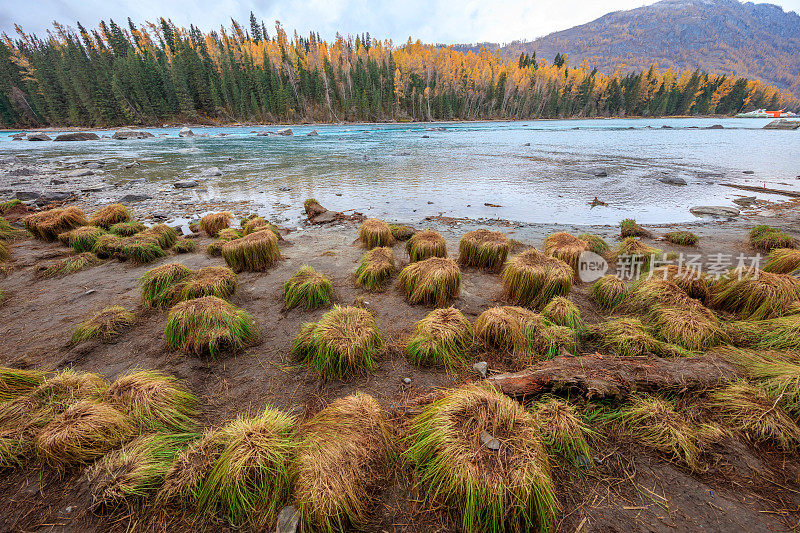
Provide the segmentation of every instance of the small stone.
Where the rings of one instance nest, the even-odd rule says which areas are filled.
[[[151,199],[151,196],[140,194],[129,194],[122,197],[117,201],[124,204],[140,202]]]
[[[83,294],[86,296],[90,295],[96,292],[96,290],[94,289],[89,289]]]
[[[597,177],[608,177],[608,174],[606,170],[598,170],[594,172],[594,176]]]
[[[291,136],[293,135],[293,131],[289,128],[282,128],[284,129],[280,129],[275,132],[279,135],[286,136]]]
[[[311,132],[307,133],[307,136],[318,136],[319,134],[317,130],[312,130]]]
[[[403,380],[404,383],[406,384],[410,384],[412,380],[410,378],[406,377]]]
[[[96,174],[92,170],[88,169],[80,169],[69,172],[65,175],[66,177],[75,178],[90,176]]]
[[[531,143],[527,142],[529,143],[525,143],[522,145],[526,147],[531,146]]]
[[[217,167],[210,167],[202,172],[203,177],[204,176],[222,176],[222,174],[221,170]]]
[[[183,180],[175,182],[174,185],[175,188],[180,188],[180,189],[197,187],[198,186],[198,182],[194,180],[190,179],[188,180]]]
[[[480,440],[482,445],[487,448],[495,451],[499,450],[501,446],[501,442],[486,431],[482,429],[480,436]]]
[[[673,185],[684,186],[688,184],[685,179],[680,177],[670,176],[664,176],[657,179],[663,183]]]
[[[280,186],[279,189],[280,191],[287,192],[292,190],[292,188],[287,186]]]
[[[275,533],[296,533],[299,523],[299,514],[294,506],[289,505],[283,508],[279,513]]]
[[[51,141],[52,139],[47,135],[43,133],[29,133],[26,137],[28,141]]]
[[[488,371],[488,362],[484,361],[473,364],[473,368],[482,378],[486,378]]]

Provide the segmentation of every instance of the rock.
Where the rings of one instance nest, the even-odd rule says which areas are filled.
[[[0,165],[10,165],[15,164],[20,162],[20,158],[19,157],[15,155],[0,158]]]
[[[763,129],[774,130],[797,130],[800,126],[800,121],[795,120],[777,119],[764,126]]]
[[[43,133],[30,133],[25,137],[29,141],[51,141],[52,139],[47,135]]]
[[[422,137],[423,139],[427,139],[431,137],[428,135],[423,135]]]
[[[70,199],[73,195],[69,192],[47,192],[25,191],[19,191],[14,194],[16,198],[23,201],[33,201],[38,205],[42,206],[54,202],[64,201]]]
[[[531,143],[529,142],[523,144],[524,147],[528,147],[531,146]]]
[[[54,178],[50,180],[50,184],[55,185],[59,185],[67,183],[65,182],[67,181],[60,179]]]
[[[99,140],[100,138],[98,135],[92,132],[70,132],[66,133],[63,133],[57,136],[54,140],[57,141],[80,141]]]
[[[595,196],[593,200],[590,202],[590,206],[593,208],[597,206],[607,206],[609,205],[605,202],[601,200],[596,196]]]
[[[155,136],[151,133],[146,131],[127,129],[129,128],[122,128],[124,129],[117,130],[112,136],[113,139],[118,140],[141,139],[153,138]]]
[[[280,186],[279,189],[279,191],[287,192],[292,190],[292,188],[287,186]]]
[[[339,213],[332,211],[327,210],[322,213],[310,219],[313,224],[320,224],[335,222],[338,218]]]
[[[32,169],[28,167],[22,167],[8,171],[6,175],[9,176],[19,177],[32,176],[38,173],[36,169]]]
[[[217,167],[211,167],[209,168],[204,170],[201,175],[206,176],[222,176],[222,174],[221,170]]]
[[[123,166],[127,169],[137,166],[140,166],[140,164],[138,161],[134,161],[130,163],[129,163]]]
[[[733,200],[734,203],[742,207],[748,207],[756,203],[758,197],[754,196],[748,196],[746,197],[740,197]]]
[[[179,132],[179,137],[191,137],[195,136],[194,132],[189,128],[187,127],[183,127]]]
[[[94,169],[102,169],[104,165],[104,163],[99,161],[91,161],[82,163],[83,164],[85,168]]]
[[[480,439],[482,445],[487,448],[491,450],[496,451],[500,449],[501,445],[500,441],[494,437],[489,433],[485,430],[481,430]]]
[[[755,173],[755,172],[751,170],[747,170],[742,172],[744,173],[742,174],[751,175]]]
[[[280,129],[275,132],[279,135],[286,136],[291,136],[293,135],[293,131],[289,128],[282,128],[284,129]]]
[[[406,377],[404,378],[403,379],[403,383],[406,384],[410,384],[412,380],[410,378]]]
[[[723,126],[719,124],[714,124],[716,125],[713,125],[702,129],[711,130],[717,130],[724,129],[724,127]]]
[[[261,131],[256,133],[256,136],[269,136],[273,135],[273,132],[269,131]]]
[[[662,125],[661,128],[663,130],[667,129],[669,130],[673,129],[673,127],[668,125]]]
[[[197,187],[199,184],[197,181],[190,179],[186,180],[184,180],[178,181],[174,183],[174,187],[177,188],[181,189]]]
[[[481,378],[486,378],[488,371],[488,362],[484,361],[473,364],[473,370],[481,376]]]
[[[152,197],[148,195],[138,194],[127,194],[119,199],[118,202],[124,204],[140,202],[152,199]]]
[[[312,130],[311,132],[307,133],[307,136],[319,136],[319,134],[317,130]]]
[[[608,177],[608,174],[606,170],[597,170],[595,171],[594,172],[594,176],[597,177]]]
[[[299,523],[300,516],[295,507],[290,505],[283,508],[279,513],[277,521],[275,533],[296,533]]]
[[[730,218],[739,216],[740,212],[737,208],[721,206],[696,206],[690,208],[690,212],[697,217],[702,217],[706,216]]]
[[[11,135],[12,140],[18,141],[21,140],[25,140],[27,137],[27,133],[25,132],[22,132]]]
[[[437,132],[442,131],[446,131],[446,128],[442,127],[429,127],[431,128],[426,128],[426,131]]]
[[[17,191],[15,194],[15,198],[20,200],[25,201],[35,200],[41,196],[41,193],[36,192],[32,191]]]
[[[687,185],[687,181],[683,178],[671,176],[665,176],[658,178],[660,182],[671,185],[683,186]]]
[[[64,175],[67,177],[72,178],[76,178],[94,175],[93,171],[89,169],[81,169],[75,170],[69,172]]]

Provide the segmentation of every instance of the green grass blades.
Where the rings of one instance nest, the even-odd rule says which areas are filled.
[[[207,296],[195,299],[178,303],[170,309],[164,336],[168,348],[201,356],[208,355],[215,358],[226,352],[235,353],[254,343],[259,336],[254,320],[250,314],[217,297]]]
[[[192,275],[192,270],[180,263],[169,263],[160,266],[148,271],[140,278],[139,283],[141,290],[141,300],[144,305],[150,307],[161,307],[168,306],[174,303],[179,292],[176,289],[176,285]]]
[[[388,247],[378,247],[371,250],[364,254],[360,264],[356,271],[356,280],[357,284],[368,290],[378,290],[384,282],[390,278],[395,269],[395,259],[392,249]]]
[[[546,444],[549,449],[573,461],[577,461],[581,457],[591,462],[592,452],[587,440],[588,436],[592,433],[590,429],[579,414],[575,406],[563,400],[551,397],[537,403],[530,408],[535,422],[544,435]]]
[[[114,234],[106,234],[99,237],[95,242],[95,244],[92,250],[99,258],[109,258],[117,256],[120,252],[120,244],[124,242],[130,242],[123,239],[124,238]]]
[[[432,230],[424,230],[414,234],[406,243],[406,250],[412,263],[433,257],[447,257],[447,252],[446,243],[442,236],[437,232]]]
[[[70,231],[60,234],[58,238],[65,243],[77,253],[87,252],[91,252],[94,248],[98,238],[106,233],[102,228],[91,226],[83,226]]]
[[[430,404],[412,420],[407,440],[409,445],[405,455],[416,467],[422,497],[432,508],[438,504],[444,504],[460,517],[462,531],[499,533],[508,531],[549,530],[558,506],[550,473],[549,461],[533,418],[520,404],[489,387],[469,385],[449,392],[445,397]]]
[[[771,251],[768,260],[762,271],[778,274],[792,274],[800,269],[800,250],[789,248],[776,248]]]
[[[514,256],[508,260],[502,274],[502,281],[506,295],[514,304],[529,307],[544,307],[554,296],[567,296],[572,286],[575,274],[571,266],[560,259],[547,256],[535,249],[531,249]]]
[[[0,366],[0,403],[9,401],[38,387],[44,380],[46,373],[38,370],[32,370],[16,369],[3,366]]]
[[[105,206],[98,211],[90,218],[89,222],[92,226],[96,226],[108,229],[115,224],[128,222],[131,218],[125,206],[118,203]]]
[[[757,387],[751,385],[744,381],[740,380],[729,383],[724,387],[711,392],[710,407],[723,425],[742,434],[752,442],[774,444],[786,451],[796,450],[800,441],[800,429],[778,404],[778,400]]]
[[[714,352],[738,367],[752,380],[771,397],[778,399],[778,404],[788,413],[796,419],[800,418],[800,353],[780,352],[769,350],[751,350],[731,348],[724,348]]]
[[[143,223],[136,221],[130,221],[128,222],[122,222],[113,224],[109,228],[110,233],[123,237],[128,237],[144,231],[146,228]]]
[[[223,299],[227,299],[231,297],[237,289],[238,283],[236,274],[230,268],[217,266],[203,267],[193,272],[187,277],[176,283],[175,287],[178,300],[186,300],[208,296],[213,296]]]
[[[221,254],[227,263],[234,271],[239,272],[247,270],[252,271],[263,271],[274,265],[281,257],[277,236],[270,229],[263,229],[237,239],[224,243],[221,248]]]
[[[745,268],[738,268],[730,271],[727,276],[717,281],[712,288],[711,305],[732,313],[736,314],[741,318],[753,320],[761,320],[778,317],[787,313],[790,307],[795,301],[800,299],[800,280],[788,275],[769,273],[757,270],[752,271]]]
[[[98,337],[106,338],[118,335],[124,327],[129,326],[135,323],[136,318],[134,314],[121,306],[110,306],[97,313],[87,321],[78,325],[74,331],[70,343],[75,344]]]
[[[163,224],[157,224],[145,230],[142,234],[150,238],[155,238],[158,246],[165,250],[166,250],[172,247],[178,239],[177,231],[173,228]]]
[[[123,238],[113,244],[114,255],[121,259],[126,259],[138,264],[145,264],[166,256],[166,252],[159,244],[159,237],[145,231],[130,237]],[[95,252],[99,254],[100,250],[96,247]]]
[[[333,533],[364,525],[369,512],[375,503],[373,494],[378,491],[387,471],[387,462],[393,447],[391,430],[386,415],[377,401],[369,395],[356,393],[334,401],[303,425],[293,469],[295,475],[294,494],[301,521],[300,531]]]
[[[646,237],[650,235],[650,233],[639,225],[634,219],[625,219],[620,222],[620,238],[625,239],[631,237]]]
[[[308,265],[304,265],[289,279],[283,285],[285,306],[289,310],[301,304],[307,310],[315,309],[329,304],[333,295],[333,291],[331,281],[325,276]]]
[[[463,234],[459,244],[459,263],[464,266],[475,267],[495,272],[500,270],[505,263],[511,248],[511,244],[508,238],[501,232],[479,229]]]
[[[389,226],[386,222],[376,219],[366,219],[360,226],[358,232],[359,238],[364,246],[368,249],[390,246],[394,243],[391,230]]]
[[[592,284],[589,289],[589,293],[596,303],[606,311],[612,311],[624,300],[627,295],[628,290],[625,282],[616,276],[610,274],[601,278]]]
[[[406,241],[412,237],[416,232],[416,230],[410,226],[394,224],[389,224],[390,229],[392,236],[395,241]]]
[[[0,263],[7,261],[11,258],[11,254],[10,247],[5,241],[0,240]]]
[[[592,234],[585,233],[578,235],[578,239],[585,241],[588,245],[590,251],[599,255],[604,256],[608,254],[611,250],[609,245],[602,237]]]
[[[14,207],[22,204],[22,201],[18,199],[13,199],[8,201],[0,202],[0,214],[4,214],[10,210]]]
[[[561,296],[557,296],[550,301],[542,310],[542,315],[551,322],[557,325],[567,327],[573,330],[578,330],[582,328],[583,324],[581,317],[580,310],[571,301],[566,298]]]
[[[207,429],[199,439],[193,441],[183,450],[177,454],[166,472],[163,485],[156,498],[156,502],[163,505],[177,504],[185,509],[194,509],[200,496],[203,485],[211,469],[225,448],[228,435],[223,428]]]
[[[372,370],[383,341],[372,314],[368,310],[356,307],[343,307],[336,306],[324,315],[319,322],[303,324],[293,344],[292,352],[298,359],[311,367],[316,373],[325,378],[337,378]]]
[[[453,259],[434,257],[413,263],[403,269],[398,276],[397,284],[409,303],[416,304],[432,305],[438,307],[445,306],[460,293],[462,279],[460,269],[457,263]]]
[[[172,376],[155,371],[133,371],[118,377],[109,387],[104,396],[105,400],[131,418],[142,431],[192,432],[196,427],[197,423],[194,417],[198,414],[197,410],[198,398],[186,389],[184,385]]]
[[[639,273],[649,270],[653,261],[662,255],[662,250],[650,247],[633,237],[629,237],[622,240],[617,249],[615,250],[613,259],[617,261],[623,260],[629,262],[631,273],[635,275],[638,268]]]
[[[15,228],[10,223],[0,216],[0,240],[8,241],[12,241],[24,238],[27,234],[24,230]]]
[[[800,315],[795,314],[782,317],[764,320],[752,320],[736,321],[727,323],[726,329],[732,343],[737,346],[759,349],[776,350],[800,350]]]
[[[190,253],[194,252],[196,248],[196,244],[193,239],[185,238],[180,238],[171,249],[178,254]]]
[[[464,365],[467,358],[467,353],[473,341],[473,330],[470,322],[459,310],[451,307],[434,310],[424,319],[416,323],[414,331],[406,346],[406,354],[409,360],[415,364],[422,366],[444,367],[448,369],[453,369]]]
[[[767,253],[780,248],[797,248],[797,242],[792,236],[776,228],[765,225],[759,225],[751,230],[749,236],[749,241],[751,245],[759,251]]]
[[[587,327],[587,338],[596,344],[601,350],[613,352],[621,356],[639,356],[649,352],[664,356],[689,356],[693,354],[682,347],[663,342],[654,338],[639,319],[630,317],[612,319],[596,324]]]
[[[674,283],[691,297],[705,303],[709,301],[711,294],[711,279],[697,270],[679,267],[676,265],[664,265],[652,269],[646,278],[647,279],[665,280]]]
[[[699,241],[699,237],[693,233],[688,231],[675,231],[673,232],[669,232],[664,235],[665,240],[673,244],[687,246],[695,246]]]
[[[96,511],[114,510],[124,506],[131,511],[158,491],[176,456],[199,436],[193,433],[173,434],[158,434],[144,434],[106,455],[92,465],[87,473],[91,494],[91,507]]]
[[[229,227],[232,216],[231,212],[221,212],[219,213],[214,213],[206,215],[201,218],[199,225],[200,230],[207,234],[210,237],[216,237],[221,230]]]

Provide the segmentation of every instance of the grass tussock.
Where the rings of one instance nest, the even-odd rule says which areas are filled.
[[[199,225],[200,230],[207,234],[210,237],[216,237],[221,230],[229,227],[232,219],[232,214],[229,212],[220,212],[206,215],[201,218]]]
[[[589,289],[589,293],[596,303],[606,311],[613,311],[626,297],[628,293],[628,288],[626,283],[615,275],[610,274],[601,278],[592,284]]]
[[[740,369],[763,390],[771,397],[777,399],[777,403],[788,413],[796,419],[800,418],[800,354],[767,350],[751,350],[731,348],[718,350],[717,353]]]
[[[113,224],[108,228],[110,233],[123,237],[128,237],[146,230],[145,224],[137,221],[127,221]]]
[[[356,283],[368,290],[378,290],[384,282],[390,278],[395,269],[395,260],[393,252],[390,247],[378,247],[366,252],[363,257],[359,266],[356,271]]]
[[[166,343],[170,349],[191,353],[199,356],[208,355],[215,358],[225,352],[238,352],[255,342],[258,336],[257,328],[254,320],[250,314],[217,297],[207,296],[181,302],[170,308],[164,335]]]
[[[502,274],[502,279],[506,295],[514,304],[530,307],[544,307],[554,296],[567,296],[572,286],[575,274],[572,268],[562,260],[545,255],[535,249],[530,249],[512,257],[507,263]]]
[[[198,437],[194,433],[175,434],[157,434],[142,435],[104,456],[90,467],[87,474],[91,495],[91,507],[95,510],[112,510],[125,506],[130,510],[158,491],[176,456],[191,442]]]
[[[711,293],[711,282],[708,276],[704,275],[698,270],[687,268],[683,268],[676,265],[664,265],[652,269],[649,273],[649,278],[660,279],[673,282],[691,297],[704,302],[709,300]]]
[[[759,225],[752,229],[749,234],[749,242],[753,247],[762,252],[768,253],[775,249],[784,248],[792,249],[797,247],[797,242],[792,236],[781,230],[765,225]]]
[[[482,313],[476,320],[474,326],[475,338],[488,348],[500,351],[511,355],[518,367],[529,363],[533,360],[550,359],[558,355],[562,347],[573,354],[576,348],[574,331],[566,327],[554,325],[540,315],[521,307],[504,306],[490,308]]]
[[[206,252],[209,256],[216,257],[220,257],[222,254],[222,247],[226,242],[218,240],[206,246]]]
[[[62,470],[72,466],[87,464],[101,457],[134,436],[135,428],[125,415],[110,405],[100,402],[81,400],[67,408],[64,412],[52,419],[35,437],[36,449],[44,461],[51,467]]]
[[[582,328],[583,324],[581,317],[580,311],[576,305],[566,298],[561,296],[557,296],[550,301],[542,310],[542,315],[551,322],[557,325],[567,327],[573,330],[578,330]]]
[[[602,237],[592,234],[585,233],[578,235],[578,239],[585,241],[588,245],[590,251],[599,255],[604,256],[610,253],[611,249],[609,245]]]
[[[620,222],[620,239],[626,239],[632,237],[650,237],[650,232],[641,227],[634,219],[625,219]]]
[[[621,356],[640,356],[650,352],[662,356],[690,356],[690,352],[679,346],[667,343],[654,338],[644,325],[638,318],[625,317],[612,319],[596,324],[587,326],[587,333],[588,339],[594,342],[602,351],[609,351]]]
[[[534,405],[532,411],[534,420],[544,436],[546,444],[551,450],[575,461],[580,457],[588,459],[593,455],[587,439],[591,432],[589,427],[580,416],[574,405],[557,398],[549,398]]]
[[[233,228],[226,228],[219,231],[217,235],[218,239],[224,242],[228,242],[242,237],[244,235],[240,231]]]
[[[358,231],[359,239],[366,248],[371,249],[378,247],[384,247],[393,245],[393,239],[390,227],[386,222],[378,219],[371,218],[365,220],[360,226]]]
[[[159,237],[146,230],[130,237],[126,237],[115,240],[102,241],[94,250],[99,256],[104,256],[107,249],[111,251],[110,255],[122,260],[129,260],[137,264],[145,264],[166,256],[166,253],[159,243]]]
[[[687,246],[695,246],[699,241],[699,237],[693,233],[688,231],[672,231],[674,232],[669,232],[664,235],[665,240],[673,244]]]
[[[57,238],[59,234],[72,230],[78,227],[88,225],[88,221],[83,211],[73,206],[63,208],[57,208],[32,214],[25,217],[23,221],[27,230],[37,238],[47,241],[53,241]]]
[[[4,241],[0,240],[0,262],[4,262],[10,260],[11,256],[10,246]]]
[[[428,405],[411,423],[408,439],[410,445],[405,454],[417,469],[420,489],[431,506],[441,503],[449,507],[461,520],[461,530],[469,532],[493,532],[537,530],[548,530],[558,507],[550,472],[549,461],[533,418],[520,404],[489,387],[470,385],[451,391],[447,396]],[[499,449],[492,449],[482,443],[482,435],[499,445]]]
[[[409,256],[411,262],[421,261],[433,257],[438,257],[443,258],[447,257],[446,243],[442,236],[437,232],[433,230],[423,230],[414,234],[406,243],[406,250]]]
[[[800,270],[800,250],[789,248],[776,248],[771,251],[767,262],[763,270],[765,272],[780,274],[791,274]]]
[[[105,259],[115,257],[119,251],[118,245],[122,242],[124,238],[114,234],[106,234],[99,237],[95,242],[92,252],[97,255],[97,257]]]
[[[792,314],[786,316],[763,320],[749,320],[729,322],[727,326],[727,330],[733,344],[737,346],[741,346],[765,350],[800,350],[800,315]]]
[[[744,267],[731,270],[726,278],[722,278],[714,284],[711,305],[732,313],[749,320],[761,320],[778,317],[784,315],[795,301],[800,299],[800,280],[789,275],[769,273],[757,270],[751,271]]]
[[[242,223],[242,231],[243,235],[247,235],[259,230],[264,229],[268,229],[270,225],[264,218],[259,216],[256,216],[249,219]]]
[[[108,338],[120,334],[122,329],[135,323],[136,319],[135,314],[120,306],[110,306],[95,314],[88,320],[79,324],[74,331],[70,343],[75,344],[96,338]]]
[[[85,252],[50,264],[42,267],[38,274],[43,277],[48,278],[64,275],[68,275],[100,264],[104,261],[91,252]]]
[[[418,262],[412,263],[403,269],[398,276],[398,286],[404,294],[409,303],[416,304],[432,305],[438,307],[445,306],[460,293],[461,283],[461,273],[458,264],[451,259],[447,258],[432,257]]]
[[[710,405],[717,418],[727,427],[742,434],[753,442],[774,444],[787,451],[796,450],[800,441],[800,429],[778,404],[780,398],[774,398],[761,389],[741,380],[730,383],[723,388],[712,391]]]
[[[428,314],[424,319],[416,323],[414,330],[406,346],[406,354],[409,360],[415,364],[423,366],[443,367],[451,369],[461,366],[466,362],[467,354],[473,340],[473,329],[469,320],[457,309],[451,307],[437,309]]]
[[[204,297],[205,296],[212,296],[223,299],[229,299],[235,292],[238,284],[236,274],[230,268],[217,266],[201,268],[193,272],[187,277],[175,285],[177,299],[181,301]]]
[[[196,248],[196,244],[193,239],[185,238],[180,238],[171,249],[178,254],[190,253],[194,252]]]
[[[180,263],[168,263],[147,271],[139,280],[141,292],[141,300],[143,304],[148,307],[163,307],[168,306],[174,303],[179,292],[175,286],[191,276],[193,272],[191,269]]]
[[[318,323],[304,323],[293,344],[292,352],[298,359],[307,364],[320,375],[326,378],[335,378],[372,370],[383,341],[373,316],[368,310],[356,307],[335,307],[325,314]]]
[[[580,257],[583,252],[590,250],[589,243],[566,232],[558,232],[548,236],[545,240],[544,247],[545,254],[559,259],[570,265],[577,275]]]
[[[480,229],[463,234],[459,244],[459,257],[458,261],[461,265],[480,268],[489,271],[499,271],[505,263],[512,244],[504,233],[500,232]]]
[[[393,224],[389,224],[390,229],[392,236],[395,241],[406,241],[412,237],[416,232],[414,228],[404,225]]]
[[[2,217],[0,215],[0,240],[7,241],[13,241],[18,240],[24,238],[27,234],[24,230],[15,228],[14,226]]]
[[[203,485],[214,464],[219,458],[226,445],[228,435],[225,426],[221,428],[208,429],[197,439],[188,444],[186,448],[177,454],[165,474],[163,485],[156,498],[157,503],[164,505],[177,504],[186,509],[194,508],[200,497]]]
[[[649,270],[653,260],[662,255],[662,250],[650,247],[637,239],[633,237],[628,237],[623,240],[615,251],[613,259],[618,261],[622,258],[624,258],[632,263],[632,265],[638,265],[640,272]]]
[[[165,224],[161,223],[154,225],[142,232],[143,235],[151,238],[155,238],[157,243],[162,249],[166,250],[172,247],[178,239],[178,234],[175,229]]]
[[[0,202],[0,215],[4,214],[10,210],[14,207],[22,204],[22,201],[18,199],[13,199],[5,202]]]
[[[105,401],[127,415],[143,431],[162,431],[184,433],[193,431],[196,426],[196,420],[198,399],[175,377],[155,371],[135,371],[124,374],[116,379],[109,387],[104,396]]]
[[[277,236],[270,230],[261,230],[240,238],[224,243],[221,248],[221,254],[227,263],[234,271],[239,272],[247,270],[252,271],[263,271],[274,265],[281,257]]]
[[[94,226],[83,226],[70,231],[60,234],[58,239],[78,253],[90,252],[94,249],[97,239],[106,233],[104,229]]]
[[[0,403],[9,401],[38,387],[45,379],[46,373],[38,370],[32,370],[16,369],[3,366],[0,366]]]
[[[331,281],[325,276],[308,265],[304,265],[289,279],[283,284],[285,306],[288,310],[302,304],[306,310],[312,310],[330,303],[333,293]]]
[[[129,222],[131,218],[125,206],[119,203],[115,203],[103,207],[100,210],[93,214],[88,223],[93,226],[98,226],[108,230],[112,225]]]
[[[293,467],[295,477],[294,494],[302,524],[300,530],[332,533],[363,525],[366,521],[368,513],[375,503],[374,493],[380,489],[380,483],[386,474],[386,464],[392,448],[391,431],[386,415],[373,397],[359,392],[336,400],[318,413],[304,425]]]

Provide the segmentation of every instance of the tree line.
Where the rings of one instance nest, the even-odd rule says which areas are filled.
[[[369,34],[325,41],[316,33],[289,36],[278,21],[271,29],[251,14],[249,26],[232,20],[230,26],[206,33],[195,27],[182,28],[165,19],[136,26],[129,18],[125,28],[112,20],[90,30],[79,24],[75,29],[56,23],[43,37],[26,33],[18,26],[16,39],[4,34],[0,40],[0,122],[4,127],[61,126],[105,126],[175,122],[225,123],[248,122],[306,122],[509,119],[624,116],[727,115],[762,107],[800,109],[797,99],[759,81],[737,76],[694,71],[660,70],[656,64],[644,71],[604,74],[587,64],[570,65],[567,54],[558,54],[552,62],[526,54],[513,61],[485,51],[463,53],[448,47],[427,45],[410,39],[403,45],[372,39]]]

